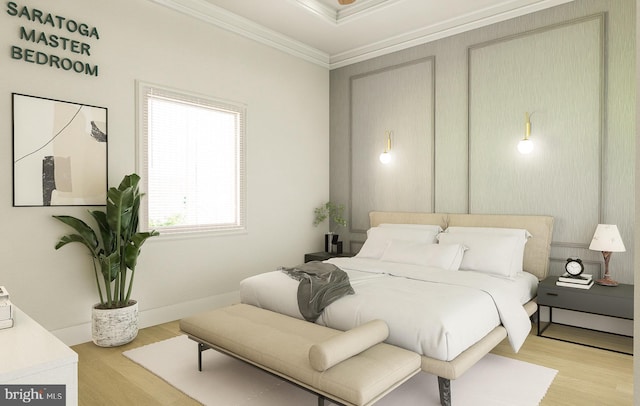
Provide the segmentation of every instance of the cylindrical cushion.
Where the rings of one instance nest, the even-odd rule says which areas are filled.
[[[375,345],[382,342],[388,337],[389,333],[387,324],[381,320],[373,320],[347,331],[330,338],[320,343],[314,344],[309,351],[309,357],[310,365],[316,370],[322,372],[343,361],[366,350]]]

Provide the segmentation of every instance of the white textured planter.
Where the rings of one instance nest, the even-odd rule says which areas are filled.
[[[92,309],[92,339],[95,344],[102,347],[113,347],[123,345],[129,343],[137,336],[138,330],[138,305],[136,301],[131,301],[132,304],[124,308],[110,309],[102,309],[96,308],[96,304]]]

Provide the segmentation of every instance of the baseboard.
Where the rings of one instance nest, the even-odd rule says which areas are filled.
[[[143,328],[176,320],[190,315],[197,312],[228,305],[239,302],[239,291],[235,291],[227,293],[172,305],[159,308],[143,310],[139,312],[139,328]],[[82,324],[66,328],[50,331],[66,345],[71,346],[91,341],[91,322],[87,322]]]

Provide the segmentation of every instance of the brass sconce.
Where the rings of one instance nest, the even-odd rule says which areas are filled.
[[[519,152],[522,154],[529,154],[533,149],[533,144],[530,139],[531,131],[531,127],[530,116],[528,112],[525,115],[525,134],[523,139],[519,143],[517,147]]]
[[[385,132],[386,140],[386,145],[385,150],[381,153],[379,157],[380,161],[384,164],[386,164],[390,163],[392,159],[391,152],[391,136],[392,132],[391,131],[387,131]]]

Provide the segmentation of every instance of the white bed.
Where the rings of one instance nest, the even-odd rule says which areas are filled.
[[[335,258],[328,261],[347,272],[355,294],[343,297],[326,308],[316,323],[342,330],[347,330],[370,320],[381,319],[389,324],[390,335],[387,342],[422,354],[422,369],[439,377],[442,405],[450,404],[450,380],[458,377],[507,336],[515,352],[520,348],[531,328],[529,317],[538,308],[534,301],[538,281],[547,275],[553,218],[546,216],[477,215],[465,214],[372,212],[370,216],[372,229],[386,236],[385,244],[375,242],[379,235],[370,231],[368,240],[356,258]],[[398,231],[402,237],[406,231],[418,235],[411,245],[388,237],[390,231],[380,228],[392,224],[431,224],[455,232],[456,227],[464,227],[523,230],[531,234],[519,255],[519,272],[512,271],[513,261],[502,255],[485,255],[504,240],[485,234],[470,237],[466,228],[460,232],[472,239],[462,246],[476,246],[475,250],[464,250],[464,258],[456,257],[455,265],[444,262],[428,257],[412,254],[429,242],[420,240],[422,231],[403,229]],[[245,279],[240,286],[241,301],[301,319],[296,296],[298,282],[279,270]],[[458,234],[441,237],[440,249],[461,242]],[[480,270],[457,270],[462,263],[463,268]]]
[[[534,298],[538,280],[534,275],[522,271],[514,280],[499,278],[476,272],[453,272],[431,267],[357,258],[335,258],[328,261],[346,272],[356,294],[343,297],[326,308],[316,323],[342,330],[348,330],[373,319],[381,319],[387,322],[391,333],[387,342],[432,358],[444,361],[451,361],[463,351],[480,340],[502,322],[491,294],[477,288],[481,284],[488,284],[500,294],[509,295],[503,299],[513,306],[522,305]],[[241,302],[302,319],[296,297],[298,282],[282,272],[274,271],[246,279],[241,284]],[[526,336],[529,330],[527,313],[520,307],[520,316],[526,330],[519,332]]]

